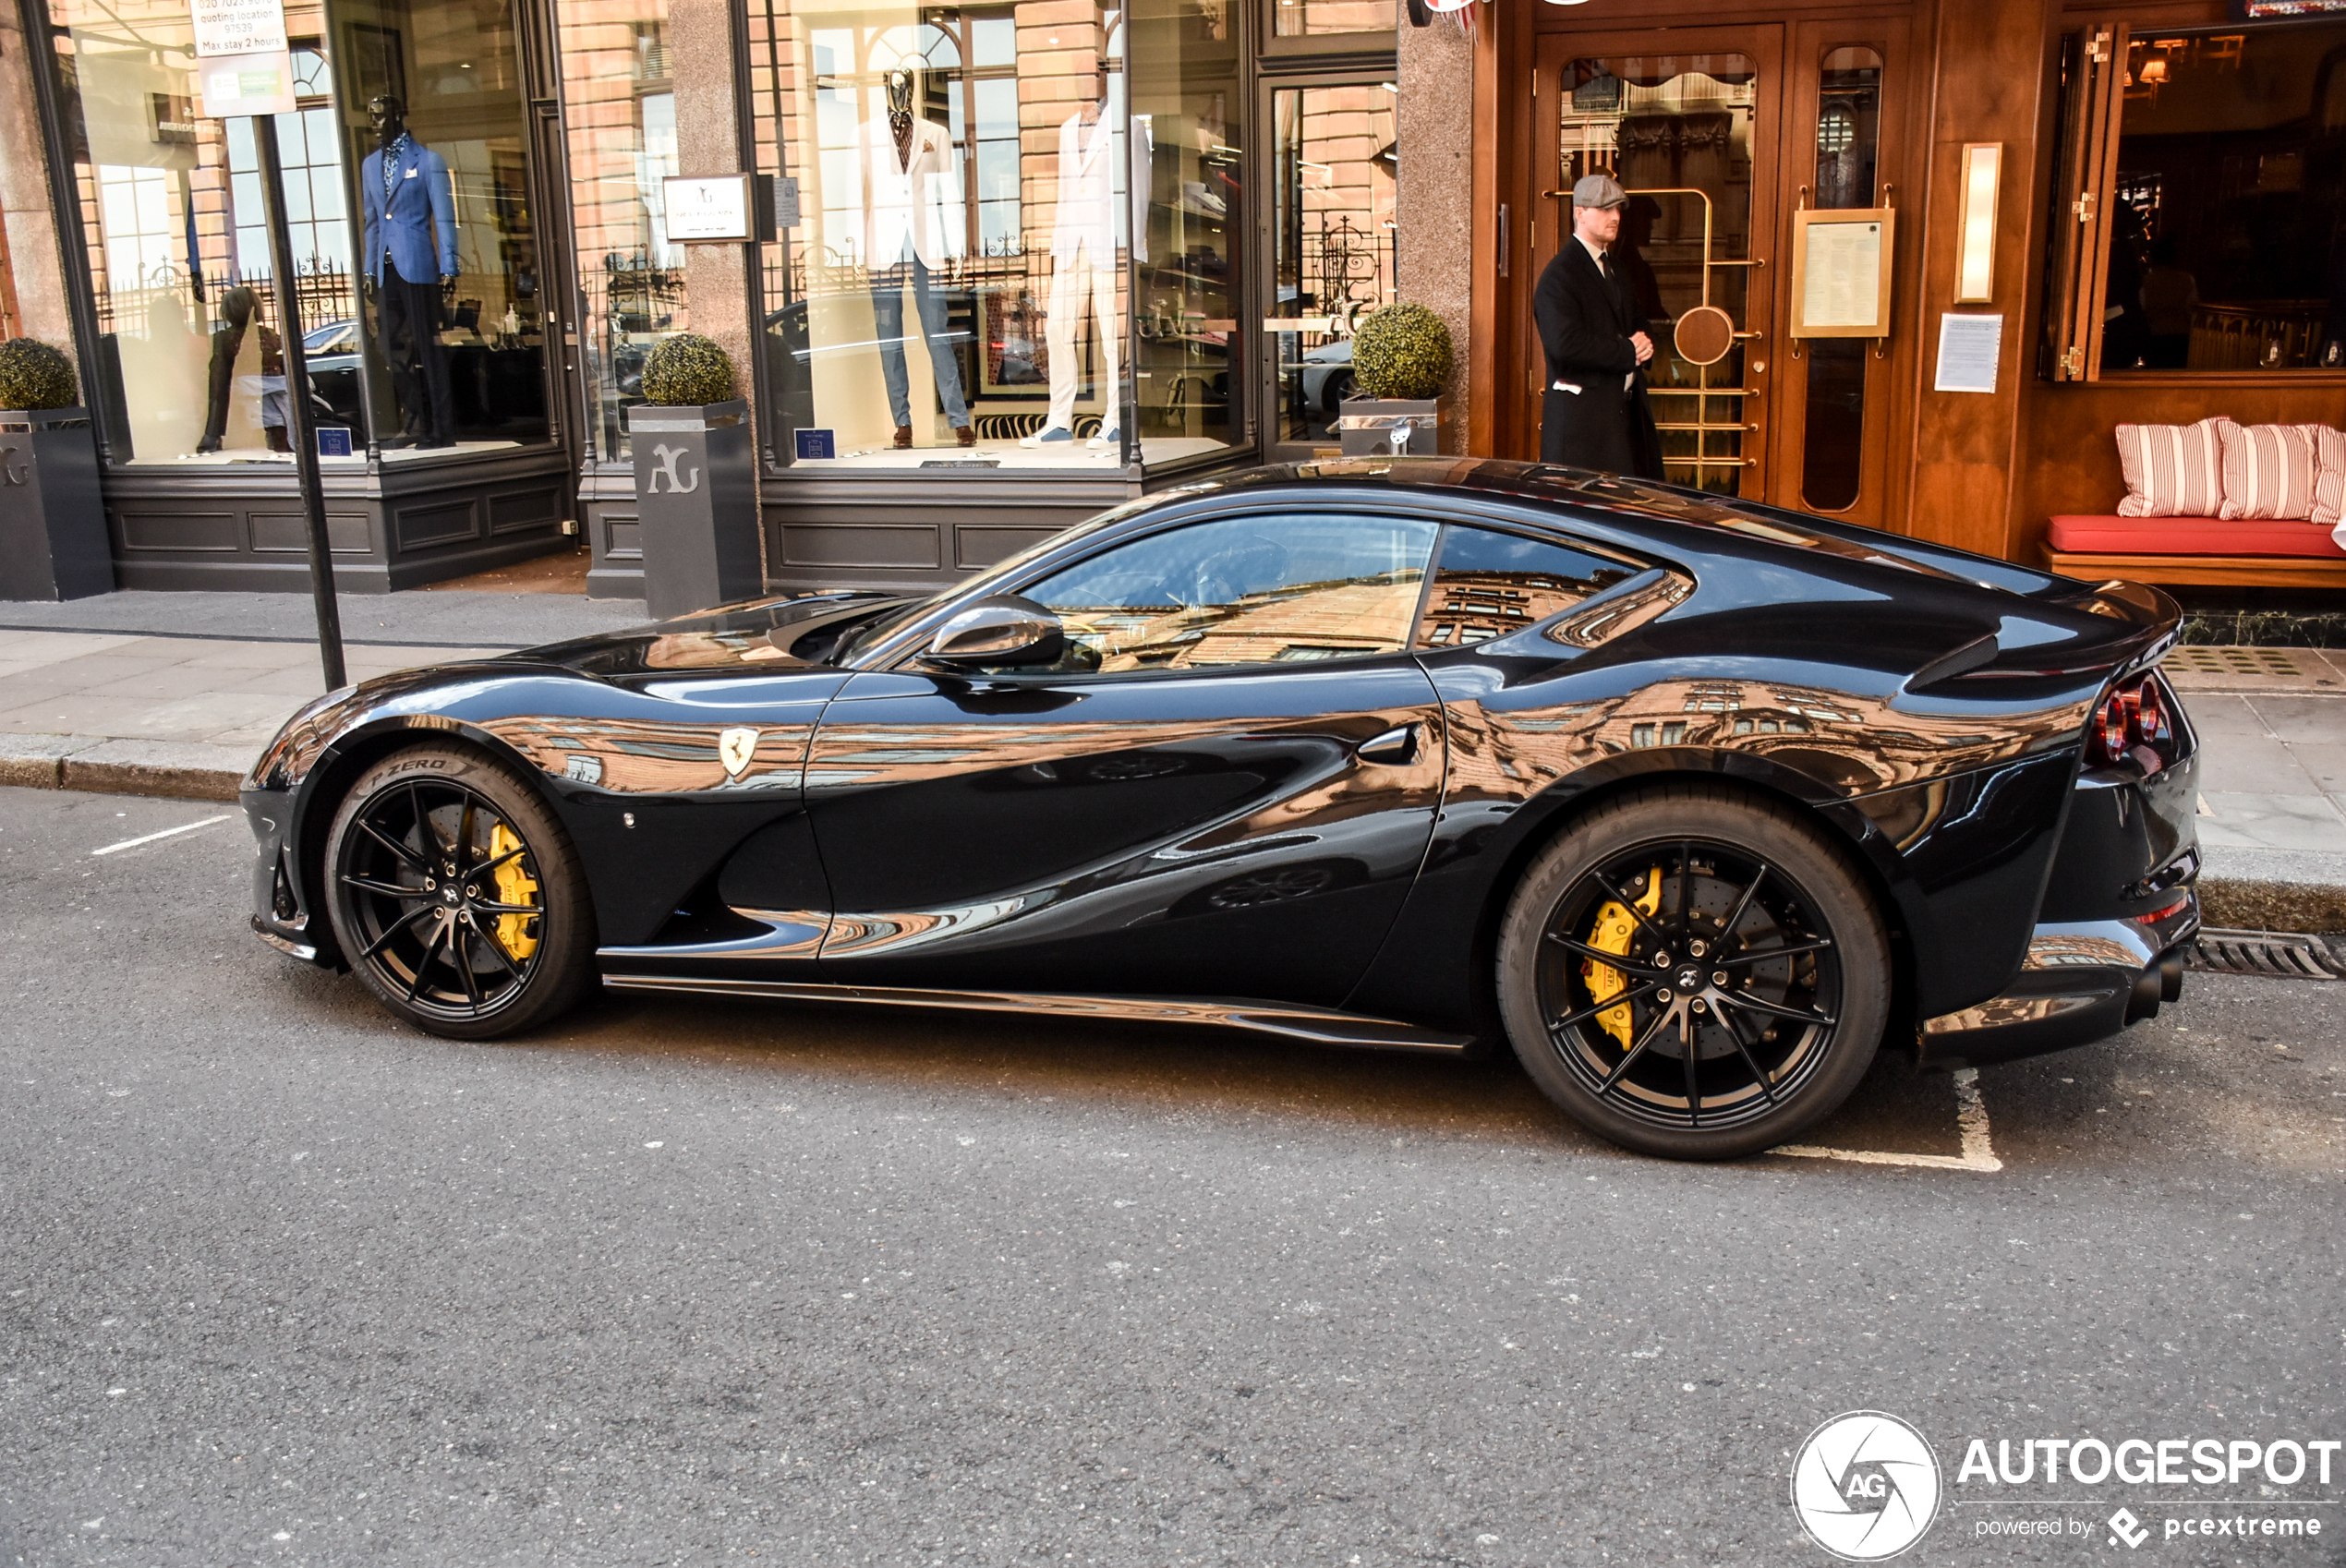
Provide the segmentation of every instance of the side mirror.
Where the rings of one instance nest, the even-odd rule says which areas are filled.
[[[923,657],[925,662],[954,668],[1050,665],[1064,656],[1067,641],[1059,619],[1046,608],[1014,595],[996,595],[978,599],[958,610],[937,629]]]

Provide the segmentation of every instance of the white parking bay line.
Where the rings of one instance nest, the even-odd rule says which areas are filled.
[[[1957,1100],[1957,1120],[1962,1153],[1952,1155],[1845,1150],[1816,1146],[1788,1145],[1773,1147],[1769,1153],[1799,1157],[1831,1159],[1867,1164],[1992,1172],[2004,1168],[1992,1149],[1988,1117],[1978,1086],[1977,1068],[1957,1068],[1952,1075]]]
[[[94,857],[111,854],[231,820],[235,814],[223,814],[212,817],[162,830],[93,850],[91,853]]]

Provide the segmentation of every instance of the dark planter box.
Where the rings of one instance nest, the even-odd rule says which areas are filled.
[[[63,600],[112,592],[115,581],[93,434],[86,409],[77,408],[0,412],[0,600]]]
[[[634,456],[645,595],[651,616],[660,620],[759,596],[765,591],[759,552],[756,483],[745,399],[710,405],[632,407],[626,412]]]

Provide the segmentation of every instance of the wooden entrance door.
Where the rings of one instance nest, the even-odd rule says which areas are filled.
[[[1779,248],[1789,259],[1796,238],[1794,213],[1800,209],[1891,210],[1892,297],[1886,334],[1880,338],[1825,337],[1792,339],[1794,268],[1787,265],[1772,282],[1780,353],[1775,356],[1772,448],[1764,499],[1779,505],[1904,531],[1906,465],[1892,462],[1893,449],[1904,450],[1912,425],[1922,211],[1920,181],[1909,170],[1911,151],[1919,140],[1916,64],[1904,13],[1791,23],[1787,29],[1782,186],[1793,198],[1782,218]]]
[[[1537,456],[1544,363],[1530,307],[1535,278],[1570,234],[1569,188],[1585,173],[1609,172],[1632,194],[1619,250],[1656,331],[1657,356],[1647,371],[1672,481],[1893,528],[1904,515],[1904,466],[1892,459],[1912,437],[1920,234],[1920,76],[1903,7],[1844,18],[1624,30],[1542,16],[1529,96],[1534,108],[1510,206],[1530,217],[1529,265],[1507,292],[1510,326],[1502,385],[1510,404],[1493,425],[1501,453]],[[1803,207],[1912,209],[1912,221],[1896,226],[1892,258],[1893,304],[1886,339],[1791,339],[1795,213]],[[1693,332],[1680,353],[1674,327],[1705,303],[1724,311],[1736,333],[1726,355],[1708,365]]]
[[[1536,141],[1528,199],[1535,276],[1571,237],[1570,189],[1587,174],[1608,173],[1631,194],[1614,255],[1655,330],[1656,356],[1646,369],[1670,479],[1729,494],[1762,497],[1770,477],[1771,282],[1776,229],[1784,25],[1556,33],[1540,39],[1533,95]],[[1525,288],[1517,356],[1527,373],[1516,381],[1530,456],[1537,454],[1544,363]],[[1691,355],[1677,352],[1674,324],[1706,307],[1723,311],[1735,334],[1723,356],[1690,343]]]

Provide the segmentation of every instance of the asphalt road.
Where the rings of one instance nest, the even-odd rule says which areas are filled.
[[[2340,1197],[2346,1170],[2346,985],[2192,976],[2183,1004],[2104,1045],[1979,1075],[1998,1171],[1777,1158],[1701,1168],[1626,1156],[1562,1123],[1512,1065],[1345,1055],[1178,1029],[611,999],[525,1043],[452,1044],[393,1025],[357,986],[268,951],[245,930],[248,838],[235,820],[102,857],[93,849],[218,813],[207,804],[0,790],[0,1564],[1232,1563],[1824,1563],[1788,1501],[1794,1450],[1828,1417],[1870,1407],[1915,1423],[1943,1466],[1946,1502],[1905,1562],[2346,1562],[2346,1454],[2327,1485],[2000,1485],[1956,1478],[1970,1439],[2346,1439]],[[1883,1068],[1818,1141],[1849,1150],[1955,1153],[1954,1086]],[[2164,1537],[2210,1499],[2245,1515],[2322,1519],[2319,1538]],[[2137,1552],[2100,1524],[2122,1502],[2152,1530]],[[1983,1534],[2066,1514],[2091,1536]]]

